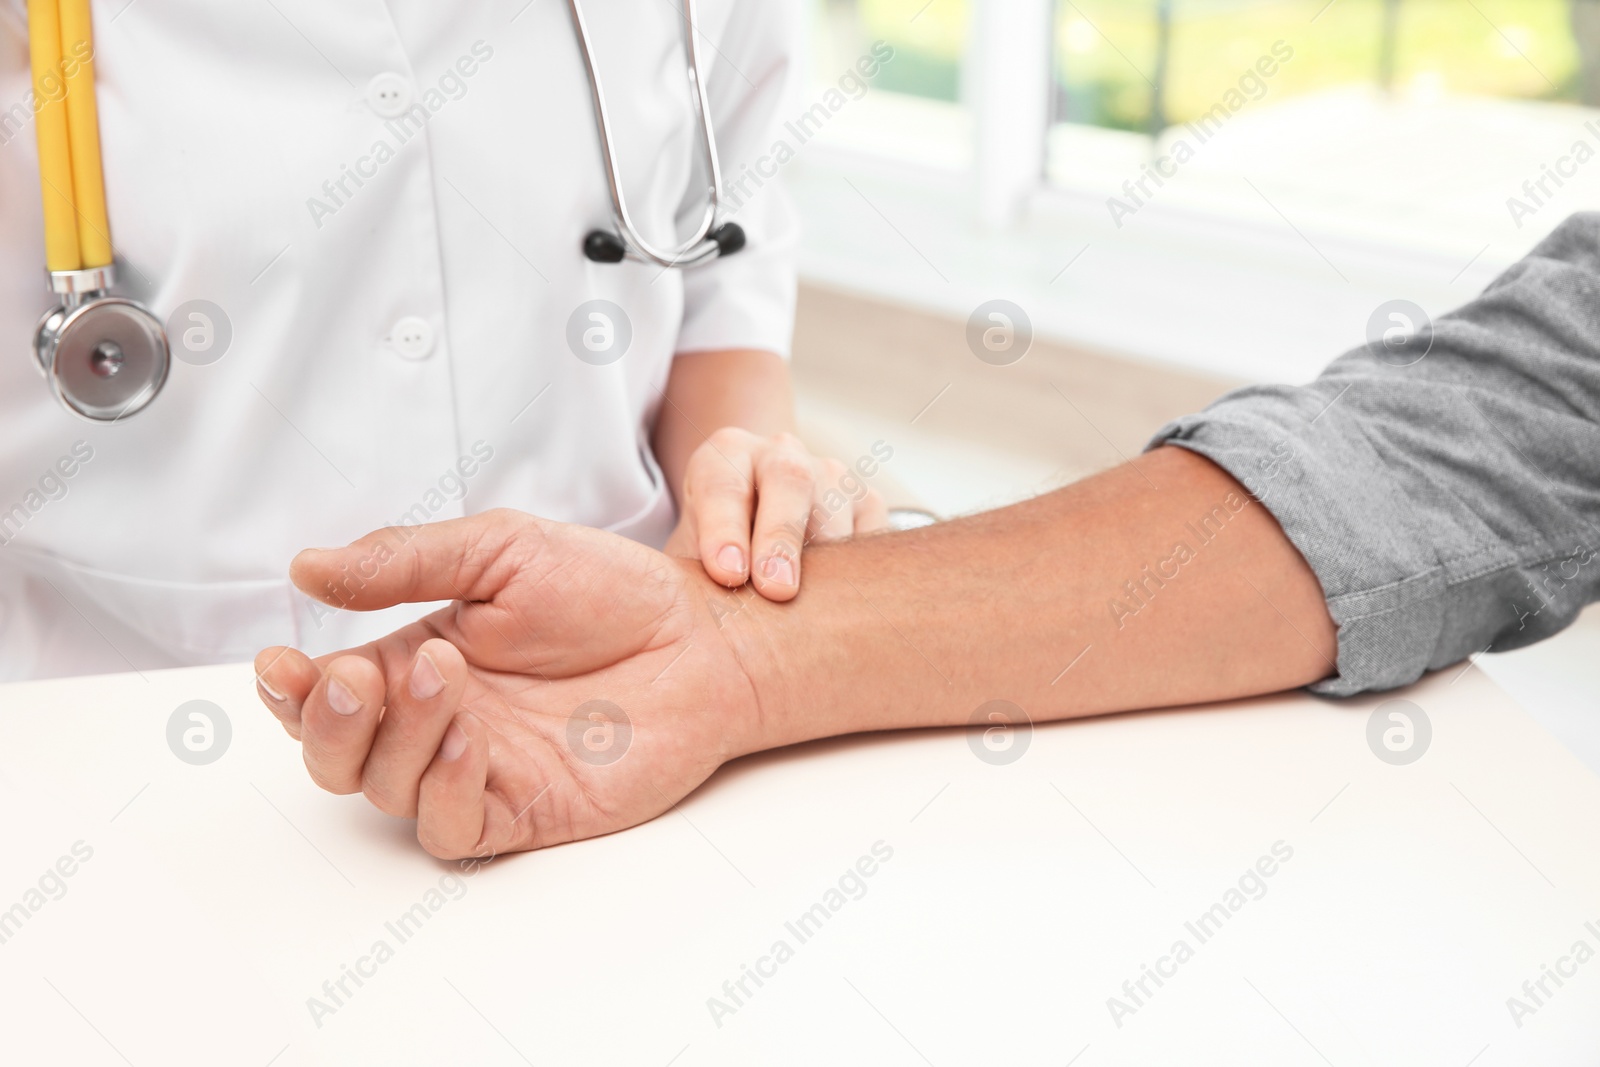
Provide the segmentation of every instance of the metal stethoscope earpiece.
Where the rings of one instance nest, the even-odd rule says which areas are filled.
[[[171,366],[170,345],[163,325],[152,313],[134,301],[108,295],[114,282],[114,269],[109,266],[84,270],[51,272],[52,288],[64,301],[43,316],[34,335],[34,354],[39,368],[62,403],[77,415],[93,421],[115,421],[144,409],[162,389]]]
[[[628,258],[650,262],[665,268],[690,268],[739,251],[746,243],[745,231],[736,223],[719,221],[722,204],[720,165],[701,69],[693,0],[683,0],[684,30],[691,98],[701,135],[701,155],[709,185],[705,212],[692,237],[672,249],[657,249],[640,234],[629,212],[622,188],[609,116],[591,42],[579,0],[567,0],[591,90],[597,131],[613,209],[616,231],[594,230],[587,234],[582,245],[585,257],[595,263],[618,263]]]

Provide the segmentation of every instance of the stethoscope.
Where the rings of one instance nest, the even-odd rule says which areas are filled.
[[[47,264],[51,289],[61,301],[41,318],[34,336],[34,358],[59,400],[71,411],[93,421],[114,422],[145,409],[165,385],[171,365],[171,348],[162,322],[138,301],[112,295],[115,273],[101,160],[89,0],[28,0],[29,43],[35,101]],[[616,230],[595,230],[584,236],[583,254],[595,263],[617,263],[629,258],[670,269],[695,267],[744,248],[747,236],[737,223],[720,221],[722,206],[720,164],[701,70],[693,0],[683,0],[687,70],[708,185],[706,210],[692,237],[671,249],[660,249],[641,236],[629,212],[618,169],[610,119],[588,31],[578,0],[568,0],[588,79]]]
[[[162,322],[136,301],[110,295],[115,279],[100,150],[89,0],[28,0],[28,22],[47,264],[52,289],[62,302],[42,316],[34,336],[34,358],[60,401],[70,410],[90,420],[113,422],[142,410],[163,388],[170,366],[170,349]]]
[[[628,258],[650,262],[665,268],[698,266],[720,256],[734,254],[746,245],[744,230],[734,222],[718,222],[722,204],[720,165],[701,68],[693,0],[683,0],[684,29],[691,97],[701,137],[701,154],[708,182],[706,210],[692,237],[668,251],[656,248],[639,233],[629,213],[619,175],[609,116],[589,34],[579,0],[567,0],[591,90],[599,142],[611,198],[616,231],[592,230],[582,244],[585,256],[595,263],[616,263]]]

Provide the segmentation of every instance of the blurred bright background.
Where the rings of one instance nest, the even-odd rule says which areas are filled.
[[[911,379],[932,375],[929,353],[908,354],[893,338],[874,335],[872,317],[918,311],[955,327],[986,299],[1006,298],[1024,309],[1041,343],[1033,372],[1070,373],[1086,359],[1108,358],[1134,376],[1159,369],[1162,375],[1125,388],[1166,390],[1180,409],[1233,382],[1308,379],[1332,357],[1360,343],[1374,308],[1403,297],[1438,315],[1467,300],[1570,213],[1600,205],[1600,166],[1571,160],[1578,142],[1599,153],[1600,53],[1600,0],[809,0],[813,91],[800,110],[830,99],[827,118],[784,171],[805,215],[802,271],[807,286],[800,367],[850,375],[907,357]],[[838,95],[838,81],[881,42],[894,50],[862,94]],[[972,400],[1031,378],[1021,363],[998,375],[968,357]],[[1098,434],[1128,452],[1166,411],[1158,404]],[[972,418],[942,427],[1017,448],[1018,430]],[[1097,457],[1054,453],[1044,465],[1078,474],[1116,450]],[[871,350],[856,351],[852,339],[872,335]],[[867,320],[840,316],[857,303]]]
[[[1435,317],[1465,302],[1571,213],[1600,205],[1600,0],[810,0],[812,87],[800,110],[822,103],[827,117],[783,171],[805,219],[796,367],[804,432],[820,447],[853,456],[880,438],[897,447],[885,474],[895,498],[951,515],[1030,496],[1132,457],[1159,426],[1243,382],[1308,380],[1331,358],[1363,342],[1369,318],[1387,300],[1408,299]],[[1600,615],[1583,624],[1592,654],[1558,659],[1564,641],[1485,661],[1504,682],[1520,670],[1523,701],[1559,715],[1570,701],[1536,689],[1560,673],[1585,672],[1566,693],[1600,691]],[[966,323],[984,301],[1010,300],[1025,312],[1035,337],[1025,358],[1005,367],[975,359]],[[839,94],[840,79],[880,41],[894,50],[863,93]],[[1600,767],[1600,726],[1585,707],[1566,708],[1585,742]]]

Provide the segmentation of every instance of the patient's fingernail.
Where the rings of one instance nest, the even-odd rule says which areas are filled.
[[[266,681],[264,677],[258,676],[256,680],[259,688],[269,697],[275,702],[283,702],[287,699],[285,695],[279,692],[275,689]]]
[[[445,762],[452,762],[459,758],[466,749],[468,744],[468,737],[458,724],[453,721],[444,738],[438,751],[439,758]]]
[[[330,677],[327,688],[327,699],[330,706],[336,713],[346,716],[355,715],[361,708],[361,702],[350,688],[343,684],[336,678]]]
[[[777,584],[792,586],[796,584],[795,577],[795,568],[793,562],[784,556],[771,556],[763,566],[763,573],[765,578]]]
[[[723,547],[718,553],[717,562],[722,569],[733,574],[742,575],[745,569],[745,559],[743,551],[739,547],[730,544]]]
[[[411,676],[410,691],[414,697],[421,700],[428,700],[438,695],[445,686],[445,680],[433,660],[424,651],[418,654]]]

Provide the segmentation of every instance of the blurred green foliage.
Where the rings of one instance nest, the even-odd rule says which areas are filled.
[[[828,81],[833,66],[845,67],[873,41],[883,40],[895,48],[895,58],[873,79],[875,88],[940,100],[957,101],[960,94],[960,65],[966,39],[969,10],[967,0],[817,0],[817,30],[825,46],[819,50],[819,60],[829,67],[818,72]]]
[[[1375,85],[1379,78],[1385,0],[1253,0],[1174,0],[1170,58],[1163,93],[1168,120],[1182,123],[1209,109],[1244,71],[1281,39],[1294,49],[1294,58],[1271,80],[1274,98],[1354,84]],[[1402,92],[1473,94],[1507,98],[1574,100],[1579,64],[1569,17],[1569,0],[1400,0],[1396,39],[1393,87]],[[1058,0],[1053,46],[1057,71],[1057,113],[1068,121],[1125,129],[1147,128],[1156,72],[1157,0]],[[838,39],[845,32],[863,41],[886,40],[898,53],[876,82],[880,88],[943,100],[959,100],[960,65],[971,4],[984,0],[818,0],[819,28]]]
[[[1294,58],[1273,78],[1272,93],[1279,97],[1354,84],[1375,85],[1379,78],[1384,20],[1383,0],[1338,0],[1317,14],[1327,0],[1176,0],[1173,6],[1170,61],[1163,99],[1170,122],[1184,122],[1209,109],[1249,66],[1281,39],[1294,49]],[[1393,87],[1400,91],[1441,92],[1525,99],[1574,99],[1578,59],[1565,0],[1400,0],[1396,29]],[[1156,66],[1157,6],[1155,0],[1063,0],[1059,7],[1055,44],[1062,119],[1139,130],[1147,125]]]

